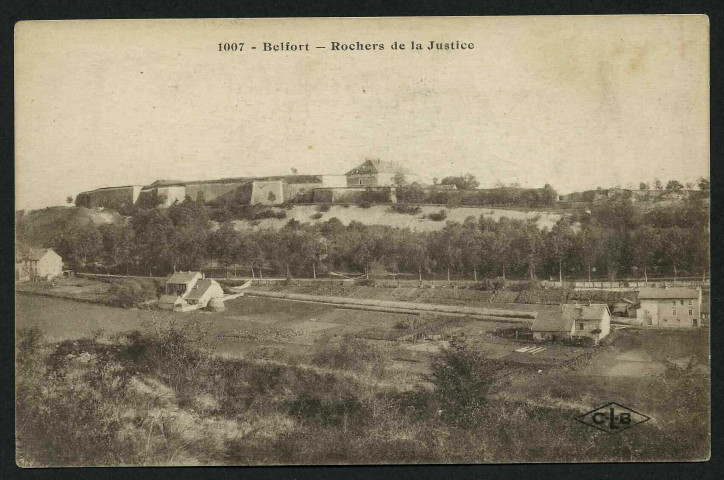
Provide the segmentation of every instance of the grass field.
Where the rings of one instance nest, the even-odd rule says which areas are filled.
[[[493,336],[496,323],[457,318],[453,323],[427,318],[438,333],[464,332],[467,344],[500,363],[496,373],[500,376],[479,414],[484,418],[480,426],[456,426],[441,418],[430,362],[447,343],[443,340],[404,344],[371,340],[374,350],[390,357],[389,365],[381,374],[333,363],[319,364],[320,347],[371,330],[394,332],[397,324],[412,321],[408,315],[338,309],[333,306],[248,297],[229,301],[225,312],[173,313],[115,308],[52,298],[18,295],[16,328],[40,327],[50,342],[92,337],[102,329],[101,344],[115,349],[112,334],[147,329],[154,324],[201,325],[216,360],[205,360],[208,369],[198,374],[181,364],[168,372],[169,363],[134,364],[128,399],[107,406],[109,412],[131,411],[127,427],[138,437],[138,446],[127,453],[155,464],[193,464],[451,462],[702,460],[709,454],[709,329],[672,331],[623,329],[611,335],[601,347],[582,348],[548,344],[535,354],[514,351],[532,343]],[[575,421],[575,417],[612,401],[652,417],[651,421],[618,435],[607,435]],[[166,437],[155,429],[152,418],[161,418]],[[72,362],[72,369],[87,369],[96,364]],[[326,363],[335,359],[335,349],[327,350]],[[356,360],[354,352],[347,352],[347,360]],[[68,396],[59,393],[54,403]]]

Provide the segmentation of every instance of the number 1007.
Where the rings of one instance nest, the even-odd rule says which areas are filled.
[[[230,52],[243,51],[244,43],[219,43],[218,46],[218,51],[222,52]]]

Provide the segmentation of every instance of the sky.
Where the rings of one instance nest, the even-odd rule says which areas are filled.
[[[31,209],[64,204],[67,197],[89,189],[119,185],[146,185],[158,179],[199,180],[228,177],[289,174],[294,167],[302,174],[343,174],[369,157],[399,162],[427,178],[473,173],[485,188],[500,182],[538,188],[549,182],[559,193],[614,186],[637,188],[640,181],[676,179],[684,183],[709,174],[709,23],[705,16],[478,17],[452,18],[195,20],[109,20],[20,22],[15,29],[16,208]],[[384,44],[385,50],[333,51],[330,42]],[[431,41],[474,43],[474,48],[464,50],[426,50]],[[263,43],[309,44],[309,51],[263,51]],[[242,52],[219,52],[219,43],[245,43]],[[405,51],[390,48],[395,41],[406,45]],[[423,50],[410,50],[411,40],[423,45]]]

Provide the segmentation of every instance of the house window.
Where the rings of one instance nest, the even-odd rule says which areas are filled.
[[[672,309],[672,315],[674,315],[675,317],[676,313],[676,309]]]
[[[690,309],[688,311],[689,316],[693,316],[693,311],[694,310]]]
[[[581,322],[579,322],[579,330],[584,331],[585,329],[585,324]]]
[[[680,300],[680,305],[684,306],[682,305],[684,305],[684,300]]]
[[[362,185],[363,184],[363,180],[361,179],[359,179],[359,185]]]
[[[688,303],[688,305],[691,305],[689,306],[693,305],[692,300],[689,300]]]
[[[676,301],[674,301],[676,300],[672,301],[672,305],[675,306],[676,306]]]

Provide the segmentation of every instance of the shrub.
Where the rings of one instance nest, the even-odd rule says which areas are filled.
[[[120,281],[112,283],[109,290],[109,303],[115,306],[124,307],[132,307],[149,300],[155,299],[157,295],[157,289],[156,284],[152,281],[143,281],[135,279],[124,279]]]
[[[276,213],[276,218],[279,219],[283,219],[287,218],[287,215],[286,210],[281,210],[277,212]]]
[[[359,203],[358,202],[358,207],[363,209],[367,209],[371,207],[371,203],[367,201],[363,201]]]
[[[398,203],[392,205],[391,209],[395,212],[402,214],[407,214],[414,215],[420,213],[421,209],[419,206],[415,206],[409,205],[405,203]]]
[[[486,278],[474,285],[470,287],[471,290],[488,291],[497,291],[501,290],[505,288],[507,283],[506,280],[501,277],[497,277],[493,279]]]
[[[482,352],[467,345],[464,340],[452,339],[449,346],[431,360],[432,379],[436,387],[436,393],[442,407],[443,418],[461,427],[472,427],[478,424],[486,407],[491,390],[503,370],[501,362],[486,357]]]
[[[331,206],[332,205],[328,203],[319,204],[317,208],[319,212],[327,212],[330,210]]]
[[[315,219],[313,220],[321,219],[323,215],[321,212],[318,212],[314,214],[309,218]]]
[[[382,375],[390,363],[390,359],[389,354],[379,347],[363,340],[352,338],[345,338],[338,343],[324,343],[319,346],[312,359],[313,364],[334,368],[351,370],[355,371],[364,370],[370,370],[377,375]]]
[[[431,220],[436,221],[442,221],[446,219],[447,217],[447,210],[443,209],[436,213],[431,213],[426,216]]]

